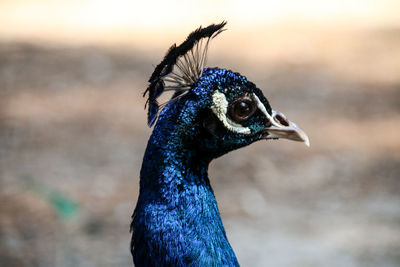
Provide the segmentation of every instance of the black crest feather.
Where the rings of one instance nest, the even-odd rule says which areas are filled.
[[[149,80],[149,85],[143,95],[145,97],[148,93],[148,97],[145,108],[148,104],[148,125],[151,127],[156,121],[160,106],[156,99],[165,91],[173,91],[175,92],[170,101],[174,100],[182,96],[190,90],[192,86],[202,74],[206,61],[209,41],[223,31],[223,27],[227,24],[224,20],[221,24],[212,24],[205,28],[200,27],[191,33],[183,43],[178,46],[174,44],[170,47],[163,60],[156,67]]]

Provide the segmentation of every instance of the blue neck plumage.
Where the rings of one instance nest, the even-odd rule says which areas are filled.
[[[207,173],[209,163],[211,158],[199,155],[193,147],[194,140],[186,136],[194,136],[195,129],[184,125],[193,125],[192,121],[186,121],[179,116],[179,112],[169,110],[164,118],[162,113],[149,141],[145,154],[141,171],[140,188],[139,198],[133,221],[134,236],[132,242],[136,243],[134,253],[136,265],[185,266],[193,265],[198,266],[234,266],[238,265],[235,255],[227,239]],[[164,109],[179,108],[177,104]]]

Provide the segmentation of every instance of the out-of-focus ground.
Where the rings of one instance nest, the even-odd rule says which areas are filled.
[[[222,157],[211,164],[210,175],[229,238],[241,264],[247,266],[400,266],[400,27],[337,28],[281,26],[259,27],[234,30],[241,23],[234,23],[210,45],[209,65],[228,68],[242,73],[261,88],[274,108],[281,111],[308,133],[312,147],[284,140],[260,142]],[[131,266],[129,222],[138,194],[138,177],[144,150],[151,131],[146,124],[145,100],[141,96],[154,65],[158,64],[171,43],[182,41],[186,33],[160,36],[164,43],[147,46],[136,44],[111,45],[50,42],[5,38],[0,41],[0,266]]]

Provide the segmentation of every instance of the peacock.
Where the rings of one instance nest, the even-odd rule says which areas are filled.
[[[144,108],[148,107],[148,127],[155,125],[146,149],[140,173],[140,189],[137,204],[132,216],[131,229],[132,233],[131,250],[135,266],[240,266],[227,237],[208,175],[208,166],[212,160],[232,151],[260,140],[284,138],[304,142],[309,147],[309,140],[306,134],[294,123],[290,121],[281,113],[272,109],[267,99],[256,85],[240,74],[226,69],[205,67],[208,47],[211,40],[225,30],[226,21],[203,28],[200,27],[191,33],[181,45],[172,45],[159,65],[155,67],[143,96],[148,98]],[[164,103],[159,104],[159,98],[163,93],[171,91],[172,97]]]

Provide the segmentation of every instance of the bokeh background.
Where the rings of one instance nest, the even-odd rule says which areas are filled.
[[[210,176],[229,237],[241,264],[249,266],[400,266],[400,2],[396,0],[272,1],[204,1],[44,0],[1,0],[0,5],[0,266],[130,266],[129,231],[130,216],[137,200],[139,171],[144,150],[151,131],[146,124],[145,100],[141,97],[154,66],[159,63],[167,49],[174,42],[180,43],[196,27],[228,20],[227,30],[211,43],[208,65],[229,68],[245,75],[262,89],[274,108],[283,112],[310,134],[311,148],[286,140],[261,142],[222,157],[210,165]]]

